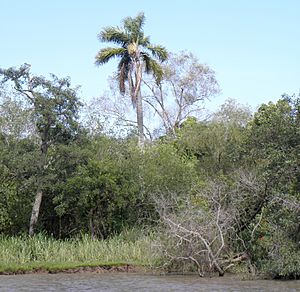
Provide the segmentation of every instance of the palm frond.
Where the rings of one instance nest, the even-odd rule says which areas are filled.
[[[139,29],[142,29],[143,25],[144,26],[146,18],[144,14],[144,12],[139,12],[135,19],[135,21],[137,24]]]
[[[126,53],[126,49],[122,47],[122,48],[107,47],[100,50],[96,56],[96,59],[95,64],[100,66],[106,63],[112,58],[117,57],[121,57]]]
[[[143,38],[139,39],[139,45],[144,46],[142,47],[146,47],[150,45],[150,37],[148,36],[143,36]]]
[[[124,44],[128,43],[129,41],[129,39],[128,34],[118,27],[114,27],[111,26],[104,28],[98,35],[99,40],[103,42],[111,42],[124,46]]]
[[[163,70],[161,66],[157,61],[150,57],[148,53],[143,52],[142,54],[144,63],[145,63],[145,70],[147,74],[152,73],[154,76],[157,83],[158,83],[162,80],[163,74]]]
[[[144,26],[145,20],[145,16],[143,12],[140,12],[135,18],[129,17],[125,17],[127,18],[123,19],[123,23],[125,30],[131,31],[134,30],[141,31],[143,26]]]
[[[168,58],[168,52],[165,47],[157,45],[152,45],[150,44],[145,47],[151,52],[151,53],[154,57],[163,62],[164,61]]]
[[[124,28],[126,32],[130,35],[130,41],[133,42],[139,43],[139,40],[145,39],[144,38],[143,26],[145,22],[145,17],[143,12],[140,12],[135,18],[129,17],[125,18],[123,21]]]

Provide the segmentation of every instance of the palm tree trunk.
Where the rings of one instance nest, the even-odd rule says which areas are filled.
[[[143,108],[141,92],[142,71],[142,66],[140,62],[138,56],[135,68],[136,70],[135,75],[135,79],[136,79],[134,92],[136,103],[137,124],[138,126],[138,144],[141,149],[145,148],[144,147],[144,132],[143,113]]]
[[[140,90],[137,96],[137,100],[136,109],[137,116],[138,134],[138,144],[140,148],[143,148],[144,146],[144,140],[143,115],[143,109],[141,93]]]

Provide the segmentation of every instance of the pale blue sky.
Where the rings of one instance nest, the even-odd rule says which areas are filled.
[[[0,30],[1,44],[0,67],[18,66],[26,62],[31,64],[33,73],[45,75],[53,73],[61,77],[70,76],[74,85],[82,85],[82,96],[85,100],[101,95],[107,87],[107,76],[113,73],[115,64],[107,65],[99,68],[94,65],[94,58],[98,50],[105,45],[98,41],[97,34],[104,26],[118,25],[125,16],[135,16],[139,11],[144,11],[146,17],[145,34],[150,36],[153,43],[164,45],[169,51],[176,52],[187,50],[193,52],[202,63],[206,63],[214,69],[223,93],[209,105],[210,108],[219,105],[228,97],[237,99],[241,103],[247,103],[254,107],[264,102],[275,101],[284,93],[298,93],[300,88],[300,1],[296,0],[205,0],[155,0],[149,1],[143,0],[113,1],[87,0],[83,1],[75,0],[26,0],[0,0]]]

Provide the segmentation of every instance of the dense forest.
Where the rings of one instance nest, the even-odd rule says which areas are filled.
[[[131,228],[155,232],[157,243],[166,264],[175,267],[186,261],[195,267],[201,276],[209,268],[221,274],[242,262],[252,272],[262,272],[274,277],[300,277],[300,96],[284,94],[277,102],[262,105],[254,112],[230,98],[214,114],[206,115],[205,106],[220,90],[214,71],[208,66],[200,63],[194,55],[186,51],[171,55],[164,47],[152,44],[143,31],[144,15],[140,14],[135,18],[125,18],[121,27],[106,27],[99,34],[100,42],[114,43],[115,47],[102,48],[96,56],[96,65],[101,66],[114,57],[119,61],[116,73],[110,80],[110,89],[100,97],[84,104],[85,99],[79,96],[79,88],[72,86],[69,78],[59,78],[53,74],[49,77],[32,75],[30,64],[0,69],[1,82],[0,107],[0,234],[7,236],[42,233],[58,239],[72,238],[80,234],[87,234],[94,238],[105,239]]]

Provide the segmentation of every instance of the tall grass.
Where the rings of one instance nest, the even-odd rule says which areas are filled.
[[[24,236],[14,237],[0,236],[0,271],[10,270],[13,267],[40,267],[44,267],[45,265],[52,266],[51,265],[72,267],[72,262],[74,266],[101,265],[116,265],[121,264],[144,265],[153,265],[157,259],[152,251],[151,246],[152,241],[150,236],[140,236],[136,238],[132,236],[132,232],[128,232],[105,240],[96,240],[86,235],[76,238],[65,240],[59,240],[40,234],[33,237]]]

